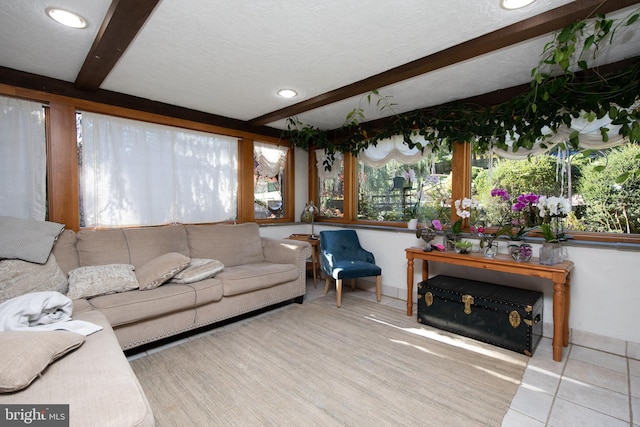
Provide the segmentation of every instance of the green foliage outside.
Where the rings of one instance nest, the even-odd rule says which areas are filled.
[[[608,150],[606,157],[601,153],[587,152],[572,156],[571,168],[573,212],[568,216],[566,225],[569,230],[599,232],[630,233],[640,233],[640,175],[628,172],[640,170],[640,145],[628,143],[620,147]],[[557,178],[562,172],[562,167],[557,164],[556,156],[543,155],[527,160],[518,161],[500,160],[494,162],[491,180],[487,169],[480,169],[474,173],[473,185],[476,197],[483,209],[483,218],[488,225],[496,225],[500,219],[496,201],[491,195],[492,188],[503,188],[510,194],[513,201],[519,194],[530,193],[549,196],[557,196],[563,194],[561,184]],[[568,183],[565,183],[564,193],[566,197]],[[625,180],[619,179],[624,175]]]
[[[636,174],[629,175],[624,182],[618,182],[617,177],[634,170],[640,170],[640,146],[633,144],[626,144],[620,147],[610,150],[607,159],[607,165],[603,168],[606,159],[600,157],[583,167],[583,177],[578,184],[577,193],[581,196],[586,207],[582,220],[587,230],[601,232],[632,233],[640,233],[640,176]]]

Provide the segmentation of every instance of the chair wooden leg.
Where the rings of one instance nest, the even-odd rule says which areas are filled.
[[[328,275],[326,275],[325,285],[324,294],[326,295],[328,292],[330,284],[330,276]]]
[[[355,283],[356,285],[355,279],[350,279],[350,282],[352,291],[355,290]]]
[[[381,300],[381,276],[377,276],[376,279],[376,293],[377,301],[380,302]]]
[[[337,307],[339,308],[341,307],[342,289],[342,279],[336,279],[336,289]]]

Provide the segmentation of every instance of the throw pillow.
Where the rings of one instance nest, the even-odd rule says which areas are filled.
[[[107,265],[91,266],[79,267],[69,272],[69,290],[67,296],[72,299],[86,298],[137,289],[139,284],[134,271],[134,266],[129,264],[109,264]]]
[[[38,264],[16,259],[0,260],[0,303],[15,297],[32,292],[49,291],[54,291],[66,294],[68,290],[68,282],[66,276],[58,265],[55,257],[52,253],[45,264]]]
[[[2,368],[0,368],[0,393],[14,392],[25,388],[30,385],[33,381],[49,364],[82,345],[85,338],[82,334],[66,331],[2,331],[0,335],[0,360],[2,360]]]
[[[194,258],[186,269],[175,275],[171,280],[172,282],[186,284],[195,282],[209,278],[214,277],[219,271],[223,270],[224,266],[219,260]]]
[[[43,264],[46,262],[55,241],[64,228],[64,224],[46,221],[26,220],[18,218],[5,216],[0,216],[0,258],[16,259]]]
[[[176,252],[172,252],[156,257],[141,267],[137,269],[136,273],[140,286],[140,290],[150,290],[158,287],[173,277],[188,266],[190,262],[190,258]]]

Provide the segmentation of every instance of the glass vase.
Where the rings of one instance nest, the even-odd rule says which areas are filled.
[[[563,247],[561,243],[557,242],[544,242],[540,248],[539,257],[539,263],[545,265],[552,265],[560,263],[567,259],[567,253],[566,248]]]
[[[533,252],[532,246],[527,243],[516,243],[509,245],[509,253],[513,260],[520,262],[527,262],[531,259]]]
[[[446,250],[451,251],[455,251],[456,245],[456,243],[460,241],[461,240],[461,236],[456,234],[452,232],[447,232],[445,235],[445,242]]]
[[[498,246],[497,242],[493,242],[489,245],[485,245],[483,249],[484,252],[484,256],[488,258],[494,258],[496,255],[498,251]]]

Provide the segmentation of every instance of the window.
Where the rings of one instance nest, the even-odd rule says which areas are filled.
[[[46,194],[46,149],[45,116],[42,104],[13,98],[0,96],[0,215],[17,217],[25,219],[45,220],[47,211]]]
[[[344,158],[342,153],[335,153],[331,169],[327,171],[325,164],[328,160],[324,150],[316,150],[316,164],[318,172],[319,199],[320,205],[320,216],[326,218],[340,218],[344,217]]]
[[[451,154],[445,149],[433,154],[427,147],[422,154],[417,148],[410,149],[403,143],[401,138],[393,138],[381,142],[375,147],[370,147],[358,157],[357,175],[358,201],[358,219],[370,221],[406,221],[412,217],[426,222],[437,218],[444,222],[448,222],[450,217],[451,187]]]
[[[519,160],[501,158],[494,156],[489,164],[487,156],[484,162],[474,161],[474,167],[472,187],[474,196],[479,201],[488,224],[496,225],[499,219],[495,209],[496,200],[492,200],[490,193],[493,188],[503,188],[510,194],[512,199],[523,193],[532,193],[549,196],[561,196],[570,199],[572,210],[565,221],[565,229],[581,232],[615,233],[624,234],[640,234],[640,177],[632,174],[623,179],[626,172],[640,169],[640,146],[630,143],[625,143],[615,147],[596,150],[567,151],[560,147],[528,159]]]
[[[285,214],[285,173],[288,148],[283,146],[259,142],[254,142],[254,219],[260,219],[264,218],[277,219],[283,218]]]
[[[237,214],[238,158],[237,139],[233,138],[91,113],[81,113],[78,137],[80,170],[81,226],[100,227],[112,227],[136,225],[158,225],[177,222],[188,223],[214,222],[235,219]]]

